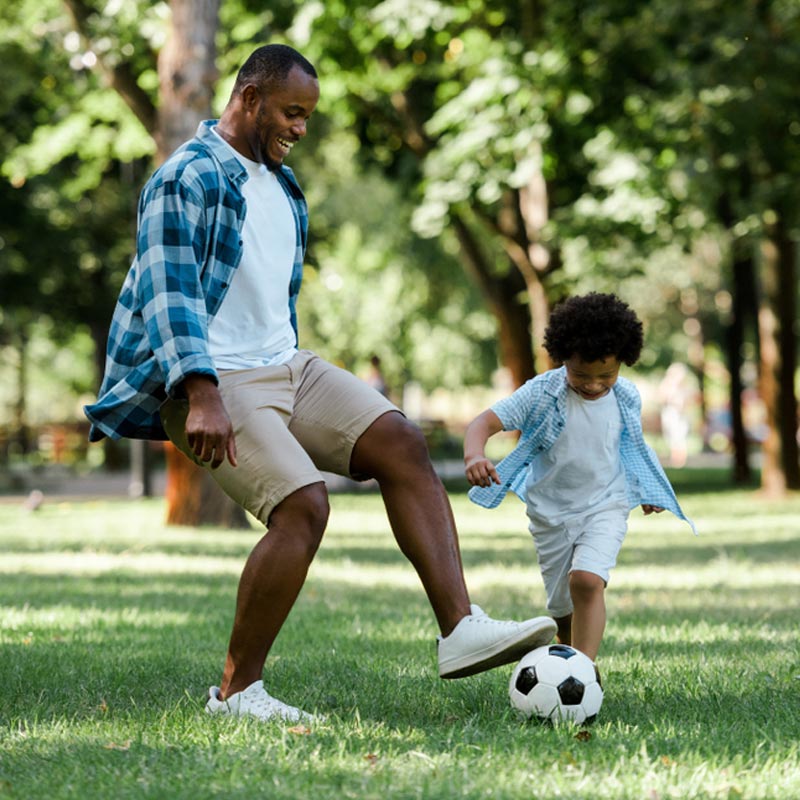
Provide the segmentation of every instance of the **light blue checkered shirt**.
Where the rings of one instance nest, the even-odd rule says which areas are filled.
[[[158,415],[160,406],[190,372],[218,378],[208,348],[207,324],[219,309],[242,255],[241,232],[247,209],[241,190],[248,173],[213,130],[217,120],[201,122],[195,137],[172,154],[144,186],[139,202],[136,256],[124,282],[110,325],[105,372],[97,403],[83,408],[92,425],[89,439],[95,442],[104,436],[149,439],[167,439]],[[289,294],[291,321],[297,335],[296,303],[302,281],[303,261],[307,242],[308,214],[305,200],[290,168],[283,166],[275,173],[288,197],[295,220],[296,244]]]
[[[521,431],[520,441],[513,451],[496,466],[501,483],[485,487],[473,487],[469,492],[470,500],[486,508],[493,508],[499,505],[510,489],[525,502],[527,480],[530,464],[536,456],[552,447],[566,425],[566,404],[568,387],[565,367],[543,373],[530,380],[508,397],[491,406],[505,429]],[[690,525],[695,534],[695,524],[684,515],[669,481],[655,453],[644,441],[641,420],[641,399],[635,384],[620,376],[612,388],[624,423],[620,441],[620,456],[626,479],[626,489],[630,509],[643,503],[665,508]]]

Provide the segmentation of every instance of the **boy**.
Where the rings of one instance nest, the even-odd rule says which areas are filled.
[[[632,366],[638,360],[643,340],[641,323],[631,309],[614,295],[594,293],[569,299],[554,309],[545,336],[545,346],[553,361],[563,366],[539,375],[479,415],[467,428],[464,447],[465,473],[471,485],[470,500],[489,509],[497,506],[510,488],[525,502],[546,592],[548,611],[557,621],[559,642],[572,645],[595,660],[606,623],[604,591],[626,532],[629,510],[640,503],[645,515],[668,509],[695,528],[682,512],[670,484],[653,451],[644,442],[640,417],[641,399],[633,383],[619,376],[621,364]],[[521,430],[520,440],[513,452],[495,467],[483,452],[488,438],[501,430]]]

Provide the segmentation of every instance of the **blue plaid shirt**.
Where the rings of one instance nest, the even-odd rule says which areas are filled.
[[[97,403],[83,408],[92,425],[89,439],[95,442],[104,436],[149,439],[167,439],[158,415],[160,406],[190,372],[218,378],[208,348],[208,322],[218,311],[243,253],[241,233],[247,209],[241,190],[248,172],[213,131],[216,120],[201,122],[195,137],[177,150],[150,178],[140,196],[138,212],[137,253],[124,283],[111,321],[104,378]],[[300,290],[308,227],[308,214],[305,200],[290,168],[283,166],[275,173],[290,201],[296,228],[296,248],[289,290],[291,321],[297,335],[296,302]]]
[[[501,483],[485,487],[473,487],[469,492],[470,500],[486,508],[497,507],[510,489],[525,502],[526,484],[531,463],[537,456],[553,446],[566,425],[566,408],[568,387],[565,367],[543,373],[530,380],[512,394],[491,407],[506,430],[521,430],[521,436],[517,447],[496,466]],[[626,479],[626,489],[630,508],[644,503],[667,509],[690,525],[696,534],[695,524],[684,515],[669,481],[654,452],[644,441],[641,420],[641,400],[635,384],[620,376],[613,387],[624,425],[620,441],[620,456]]]

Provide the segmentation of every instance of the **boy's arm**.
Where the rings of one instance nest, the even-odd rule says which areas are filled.
[[[484,450],[489,437],[503,430],[503,426],[499,418],[491,409],[487,409],[470,423],[465,434],[464,451],[465,474],[470,484],[474,486],[488,487],[493,482],[499,485],[500,481],[494,465],[485,455]]]

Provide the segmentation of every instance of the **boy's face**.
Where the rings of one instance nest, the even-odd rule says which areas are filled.
[[[606,395],[617,381],[621,365],[615,356],[611,356],[591,362],[586,362],[577,355],[573,356],[565,362],[567,380],[568,386],[586,400],[596,400]]]

